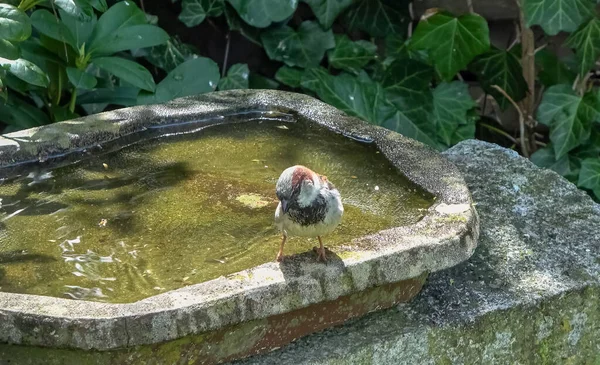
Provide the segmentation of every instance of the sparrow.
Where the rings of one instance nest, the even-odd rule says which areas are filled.
[[[283,260],[283,249],[288,236],[317,237],[321,246],[317,249],[318,255],[318,260],[326,261],[327,260],[321,237],[332,232],[338,226],[341,221],[344,210],[339,192],[326,176],[321,175],[304,166],[297,165],[285,169],[281,174],[276,185],[276,193],[279,203],[275,212],[275,224],[282,234],[282,241],[276,258],[279,262]]]

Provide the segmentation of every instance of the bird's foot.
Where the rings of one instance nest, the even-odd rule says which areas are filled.
[[[317,253],[317,261],[320,261],[327,262],[327,259],[326,252],[325,248],[313,247],[313,251]]]
[[[276,261],[279,262],[283,262],[285,256],[283,254],[279,253],[276,257]]]

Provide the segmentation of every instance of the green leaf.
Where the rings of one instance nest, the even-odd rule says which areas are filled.
[[[7,71],[18,78],[32,85],[43,87],[47,87],[49,84],[49,80],[47,75],[37,66],[31,62],[27,60],[21,58],[16,60],[4,60],[0,59],[1,66],[8,67]]]
[[[99,88],[79,94],[77,98],[77,104],[112,104],[126,106],[136,105],[139,92],[139,88],[129,87],[115,87],[113,88]]]
[[[381,80],[386,91],[402,95],[404,97],[414,94],[415,92],[420,93],[429,90],[431,81],[433,76],[433,70],[430,66],[415,60],[406,58],[393,61],[386,69]]]
[[[410,42],[410,48],[417,50],[428,50],[429,58],[444,81],[450,81],[460,70],[465,68],[475,57],[489,50],[490,44],[487,22],[477,14],[467,14],[457,18],[446,12],[439,12],[422,19],[419,23]]]
[[[581,166],[578,183],[577,182],[578,187],[586,188],[591,190],[598,191],[600,188],[600,159],[596,158],[587,158],[582,161]]]
[[[81,20],[87,20],[91,18],[93,14],[93,8],[89,1],[90,0],[53,0],[56,6],[64,11],[71,16],[75,17]]]
[[[8,102],[0,101],[0,120],[6,124],[13,127],[12,131],[35,127],[50,123],[50,121],[45,113],[40,109],[17,98],[9,96]]]
[[[133,61],[118,57],[104,57],[92,59],[92,63],[101,69],[106,71],[138,88],[152,92],[155,90],[156,86],[152,74],[143,66]]]
[[[304,21],[300,26],[296,32],[288,26],[271,29],[261,34],[261,38],[267,54],[271,59],[284,62],[287,66],[297,66],[305,68],[314,67],[318,66],[327,50],[335,46],[335,42],[332,31],[324,31],[317,23],[309,21]]]
[[[118,32],[123,29],[133,26],[147,24],[146,15],[132,2],[128,0],[124,1],[118,2],[107,10],[99,19],[90,37],[88,49],[93,49],[106,43]]]
[[[11,60],[15,60],[19,58],[21,53],[19,47],[18,47],[14,45],[10,42],[9,41],[0,39],[0,57],[3,58]]]
[[[20,42],[25,40],[31,36],[31,23],[29,17],[21,10],[11,5],[5,4],[0,4],[0,38],[9,41]]]
[[[249,89],[278,89],[279,83],[272,79],[268,78],[256,73],[252,72],[249,77]]]
[[[291,87],[296,88],[300,87],[303,71],[302,69],[294,68],[284,65],[278,69],[275,75],[275,79],[283,84]]]
[[[82,21],[77,18],[72,16],[68,14],[62,10],[59,10],[60,18],[65,27],[67,28],[70,34],[70,37],[73,41],[74,49],[78,50],[83,43],[87,43],[94,29],[97,22],[97,18],[95,14],[85,21]]]
[[[149,48],[148,54],[144,55],[146,59],[155,66],[169,72],[179,65],[188,60],[199,56],[193,46],[183,43],[178,38],[171,38],[167,43]]]
[[[245,37],[252,42],[261,47],[262,45],[260,37],[261,29],[256,28],[249,25],[244,21],[238,15],[231,5],[227,4],[226,3],[224,12],[225,16],[228,26],[231,31],[238,31]]]
[[[328,51],[328,60],[330,65],[335,68],[358,74],[363,67],[376,57],[377,48],[375,44],[367,41],[361,40],[354,42],[349,39],[346,35],[335,36],[335,48]]]
[[[221,90],[244,89],[249,89],[249,76],[250,72],[247,64],[234,64],[228,69],[227,76],[221,79],[218,84],[218,89]]]
[[[507,51],[494,48],[484,54],[479,56],[471,63],[469,67],[477,76],[484,90],[495,98],[502,109],[505,109],[512,103],[492,86],[496,85],[503,89],[516,103],[526,97],[528,87],[523,75],[523,71],[520,62],[514,55]]]
[[[594,2],[591,0],[523,0],[522,7],[528,27],[535,25],[540,25],[545,32],[550,35],[555,35],[561,31],[572,32],[576,30],[580,25],[588,19],[594,16]]]
[[[120,29],[110,36],[105,39],[106,43],[100,44],[95,44],[95,46],[90,46],[89,54],[94,54],[95,56],[110,55],[120,51],[130,50],[132,49],[150,47],[166,43],[170,38],[168,34],[162,29],[153,25],[138,25]]]
[[[291,16],[297,8],[297,0],[286,1],[278,0],[228,0],[229,2],[235,9],[241,18],[247,23],[255,27],[262,28],[268,27],[272,22],[280,22]]]
[[[410,20],[410,14],[408,10],[408,5],[409,1],[401,0],[360,0],[355,4],[345,13],[344,20],[350,29],[363,31],[374,37],[384,37],[390,34],[395,33],[405,36]]]
[[[157,86],[155,94],[140,94],[137,101],[141,104],[151,104],[162,103],[176,98],[214,91],[219,81],[219,68],[215,62],[207,58],[196,58],[187,61],[178,66],[165,77]]]
[[[460,81],[456,81],[449,83],[440,83],[433,92],[434,117],[438,138],[449,147],[452,143],[452,138],[459,126],[474,124],[468,117],[468,111],[472,109],[477,105],[470,95],[467,84]]]
[[[543,168],[547,168],[552,170],[563,176],[571,175],[574,171],[574,167],[570,160],[568,155],[565,155],[557,160],[555,157],[554,148],[550,145],[538,150],[531,155],[531,161],[536,165]]]
[[[580,74],[582,76],[588,73],[594,67],[596,62],[600,56],[600,19],[596,18],[593,18],[568,37],[564,44],[576,50]]]
[[[41,9],[32,13],[31,20],[33,27],[39,32],[53,39],[66,43],[77,50],[77,45],[71,33],[64,23],[62,22],[55,16],[47,10]]]
[[[54,122],[59,122],[74,119],[80,117],[77,113],[71,112],[68,107],[69,106],[52,106],[50,109],[53,119]]]
[[[310,7],[321,25],[325,29],[329,29],[332,25],[335,20],[338,16],[340,14],[352,4],[353,0],[304,0]]]
[[[541,51],[536,52],[535,59],[536,64],[539,70],[538,77],[541,82],[546,88],[557,84],[573,84],[577,74],[571,70],[565,63],[560,61],[554,54],[546,49],[539,50]]]
[[[71,83],[75,88],[80,89],[93,89],[97,83],[97,79],[93,76],[83,71],[76,68],[71,67],[67,67],[66,70],[68,78]]]
[[[182,11],[179,16],[179,20],[183,22],[188,27],[193,27],[202,23],[206,17],[213,17],[220,16],[223,12],[225,4],[223,0],[182,0]]]
[[[108,8],[108,6],[106,2],[106,0],[91,0],[89,1],[92,6],[93,7],[100,12],[106,12]]]
[[[599,120],[600,114],[600,101],[596,91],[592,91],[587,93],[582,97],[576,94],[572,89],[570,85],[556,85],[547,89],[543,96],[542,100],[537,112],[537,118],[540,123],[550,126],[550,139],[554,147],[556,158],[560,159],[570,151],[584,142],[589,138],[591,122]]]

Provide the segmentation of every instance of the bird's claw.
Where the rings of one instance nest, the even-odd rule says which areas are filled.
[[[313,247],[313,251],[317,253],[318,256],[317,259],[319,261],[327,262],[326,252],[325,248],[321,249],[318,247]]]
[[[278,262],[282,262],[284,258],[284,255],[280,254],[278,254],[276,258],[277,263]]]

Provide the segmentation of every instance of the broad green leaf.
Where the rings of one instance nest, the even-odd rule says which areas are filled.
[[[317,23],[309,21],[305,21],[299,27],[297,31],[288,26],[284,26],[266,31],[261,34],[262,41],[267,54],[271,59],[284,62],[287,66],[297,66],[305,68],[314,67],[318,66],[327,50],[335,46],[335,42],[332,31],[324,31]]]
[[[228,26],[231,31],[238,31],[245,37],[252,42],[261,47],[262,45],[260,37],[261,29],[253,27],[242,20],[235,10],[230,4],[226,4],[224,11],[225,16]]]
[[[300,87],[301,83],[302,76],[303,70],[301,69],[289,67],[284,65],[278,69],[275,75],[275,79],[283,84],[291,87],[296,88]]]
[[[554,147],[556,158],[560,159],[570,151],[584,142],[589,138],[591,122],[599,120],[600,114],[600,101],[596,91],[592,91],[587,93],[582,97],[576,94],[572,89],[570,85],[556,85],[547,89],[543,96],[542,100],[537,112],[537,118],[539,122],[550,127],[550,139]]]
[[[376,57],[377,48],[375,44],[367,41],[361,40],[354,42],[349,39],[346,35],[335,36],[335,48],[328,51],[328,59],[329,63],[332,67],[350,72],[356,74],[368,63]]]
[[[83,71],[76,68],[71,67],[67,67],[66,70],[68,78],[72,85],[78,89],[93,89],[97,83],[97,79],[93,76]]]
[[[477,105],[470,95],[467,84],[460,81],[456,81],[449,83],[440,83],[433,92],[434,117],[438,138],[449,147],[452,143],[452,138],[459,126],[468,125],[470,121],[468,117],[468,111],[472,109]]]
[[[594,2],[591,0],[523,0],[522,7],[528,27],[535,25],[540,25],[545,32],[550,35],[555,35],[561,31],[572,32],[576,30],[580,25],[588,19],[594,16]]]
[[[455,131],[452,136],[450,141],[450,145],[454,145],[462,141],[475,138],[476,124],[474,122],[464,125],[460,125]]]
[[[251,72],[249,78],[249,89],[278,89],[279,83],[274,80],[253,72]]]
[[[512,103],[492,86],[496,85],[503,89],[516,103],[526,97],[528,87],[523,75],[523,71],[519,60],[514,55],[507,51],[495,48],[479,56],[470,64],[469,69],[475,73],[485,91],[494,97],[502,109],[505,109]]]
[[[133,86],[137,87],[141,89],[153,92],[156,87],[152,74],[144,67],[136,62],[118,57],[102,57],[100,58],[96,58],[92,60],[93,64],[100,68],[129,83]]]
[[[582,161],[578,183],[577,182],[578,187],[586,188],[591,190],[598,191],[600,188],[600,159],[596,158],[587,158]]]
[[[384,37],[395,32],[403,36],[406,34],[410,20],[410,15],[408,9],[409,1],[401,0],[359,0],[345,13],[344,20],[350,29],[363,31],[374,37]]]
[[[422,18],[417,27],[410,42],[410,48],[417,50],[427,50],[429,54],[429,59],[444,81],[451,81],[457,72],[463,69],[477,56],[489,50],[490,44],[487,22],[477,14],[467,14],[457,18],[446,12],[439,12],[427,17]]]
[[[7,67],[7,71],[21,80],[26,82],[32,85],[43,87],[47,87],[49,83],[48,76],[37,66],[33,63],[27,60],[21,58],[16,60],[4,60],[0,59],[1,66]]]
[[[0,3],[0,39],[17,42],[23,41],[30,37],[31,33],[31,23],[29,17],[21,10],[11,5]]]
[[[79,117],[81,116],[76,113],[72,112],[69,110],[68,106],[52,106],[50,109],[53,118],[53,122],[59,122],[74,119]]]
[[[91,34],[93,31],[97,22],[97,18],[95,14],[85,21],[82,21],[77,18],[72,16],[61,10],[59,10],[60,18],[65,27],[67,28],[74,42],[74,48],[78,50],[83,43],[87,43]]]
[[[47,49],[40,43],[38,39],[32,38],[20,43],[20,49],[23,54],[23,58],[27,59],[31,59],[31,56],[34,55],[42,58],[46,60],[57,64],[64,65],[63,60],[53,53]]]
[[[182,63],[190,59],[198,57],[197,52],[193,46],[183,43],[178,38],[171,38],[167,43],[149,48],[148,54],[144,55],[146,59],[155,66],[169,72]]]
[[[408,58],[404,58],[393,61],[386,69],[382,78],[382,83],[386,91],[395,93],[404,96],[408,96],[414,94],[415,92],[420,93],[429,90],[431,81],[433,76],[433,70],[430,66]]]
[[[110,55],[120,51],[130,50],[132,49],[150,47],[166,43],[170,38],[168,34],[162,29],[153,25],[136,25],[117,30],[111,35],[105,38],[106,43],[98,44],[90,47],[89,53],[97,56],[106,55]]]
[[[145,14],[130,0],[118,2],[109,8],[99,19],[90,37],[88,50],[105,44],[106,42],[110,41],[114,34],[120,30],[133,26],[146,24],[147,22]]]
[[[539,50],[541,51],[536,52],[535,59],[536,64],[539,70],[538,77],[541,82],[546,88],[557,84],[573,84],[577,74],[571,70],[565,63],[560,60],[551,52],[546,49]]]
[[[162,103],[177,98],[214,91],[218,84],[219,80],[219,68],[215,62],[207,58],[194,58],[183,63],[170,72],[157,86],[155,94],[140,94],[137,101],[141,104],[151,104]]]
[[[600,56],[600,19],[596,18],[593,18],[576,31],[569,36],[565,42],[565,45],[575,49],[578,61],[580,75],[585,75],[594,67],[596,62]]]
[[[113,88],[99,88],[78,94],[77,100],[77,104],[112,104],[126,106],[136,105],[139,89],[131,87],[117,87]]]
[[[35,127],[51,123],[47,116],[42,110],[15,97],[9,97],[8,102],[0,101],[0,120],[11,127],[9,131],[13,131]]]
[[[577,148],[570,153],[570,154],[582,159],[589,158],[600,158],[600,123],[596,123],[592,125],[590,137],[587,141]]]
[[[250,25],[255,27],[262,28],[268,27],[272,22],[280,22],[291,16],[296,9],[298,2],[297,0],[228,0],[243,20]]]
[[[225,4],[223,0],[182,0],[182,11],[179,16],[179,20],[189,27],[193,27],[202,23],[206,17],[213,17],[220,16],[223,12]]]
[[[533,154],[531,156],[531,161],[536,165],[543,168],[547,168],[552,170],[563,176],[570,175],[573,171],[573,167],[569,159],[569,155],[565,155],[557,160],[555,157],[554,148],[550,145],[538,150]]]
[[[352,4],[353,0],[304,0],[310,7],[323,28],[327,29],[331,28],[332,24],[338,16],[340,14]]]
[[[246,89],[250,88],[249,87],[249,76],[250,72],[247,64],[233,64],[229,69],[226,76],[219,81],[218,86],[219,90]]]
[[[91,0],[89,1],[92,6],[93,7],[100,12],[105,12],[108,10],[108,6],[106,2],[106,0]]]
[[[0,39],[0,57],[3,58],[11,60],[15,60],[19,58],[21,53],[19,47],[18,47],[14,45],[9,41]]]
[[[88,20],[92,17],[93,13],[93,8],[89,0],[54,0],[54,2],[58,8],[60,8],[71,16],[75,17],[81,20]]]
[[[53,39],[66,43],[77,50],[77,45],[73,36],[65,24],[59,20],[55,15],[44,9],[40,9],[32,13],[31,20],[33,27],[39,32]]]

